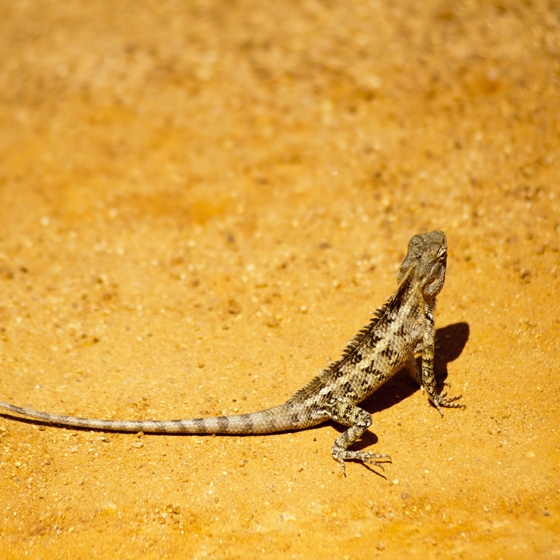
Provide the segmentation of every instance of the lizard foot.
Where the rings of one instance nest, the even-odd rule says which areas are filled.
[[[383,463],[392,462],[390,456],[385,454],[377,454],[369,452],[342,450],[333,450],[333,458],[340,463],[344,475],[346,477],[345,460],[352,460],[374,465],[384,471]]]
[[[466,408],[466,405],[461,403],[456,403],[454,402],[462,397],[462,395],[446,398],[447,393],[445,392],[430,399],[442,417],[443,417],[443,413],[441,408]]]

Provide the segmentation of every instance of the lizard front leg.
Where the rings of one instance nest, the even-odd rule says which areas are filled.
[[[325,409],[326,414],[333,420],[349,428],[339,437],[335,441],[332,448],[332,457],[341,464],[344,476],[346,476],[345,464],[345,460],[354,460],[372,464],[383,469],[383,466],[379,460],[390,463],[391,459],[389,455],[358,451],[352,451],[348,449],[369,427],[372,423],[371,416],[368,412],[350,403],[338,400],[328,405]]]
[[[416,382],[419,386],[422,392],[424,392],[424,388],[422,380],[422,374],[415,357],[412,357],[405,365],[411,379]],[[443,381],[443,386],[451,387],[451,384],[447,380]]]
[[[437,394],[436,381],[433,367],[435,343],[435,323],[432,308],[426,303],[424,317],[425,317],[422,350],[422,380],[421,387],[426,389],[429,399],[434,405],[443,418],[442,407],[455,408],[465,408],[464,404],[457,403],[453,402],[460,399],[461,395],[455,397],[445,398],[447,393]]]

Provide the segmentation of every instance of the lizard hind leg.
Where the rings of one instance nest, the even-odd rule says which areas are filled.
[[[356,442],[372,423],[371,416],[368,412],[352,404],[342,401],[336,401],[325,408],[325,411],[330,418],[336,422],[349,427],[344,433],[335,440],[332,449],[332,455],[334,459],[340,463],[344,475],[346,477],[345,460],[353,460],[374,465],[384,470],[382,462],[392,462],[389,455],[358,451],[354,451],[347,449],[355,442]]]

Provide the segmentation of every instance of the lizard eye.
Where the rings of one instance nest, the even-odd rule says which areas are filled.
[[[447,256],[447,249],[443,248],[439,251],[437,258],[441,261],[445,260]]]

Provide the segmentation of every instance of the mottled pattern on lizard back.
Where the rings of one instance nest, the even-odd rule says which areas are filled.
[[[421,307],[410,292],[407,278],[387,303],[375,311],[372,319],[348,344],[339,360],[331,364],[317,377],[288,400],[288,403],[300,403],[335,398],[344,398],[355,404],[364,400],[401,368],[414,351],[417,341],[412,339],[413,329],[407,325],[416,323],[421,312]],[[404,301],[407,296],[409,301]]]

